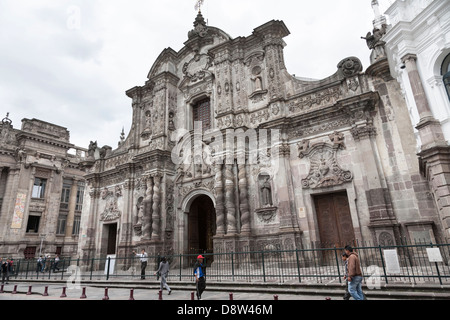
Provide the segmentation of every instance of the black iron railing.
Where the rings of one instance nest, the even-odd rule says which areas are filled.
[[[343,248],[311,246],[302,248],[253,251],[203,253],[207,267],[207,277],[210,281],[223,282],[228,281],[272,283],[343,283],[345,271],[342,260]],[[364,278],[367,285],[386,283],[409,283],[417,285],[429,283],[450,284],[450,244],[417,243],[387,246],[373,245],[359,245],[354,248],[359,257]],[[141,261],[133,256],[129,257],[82,259],[62,258],[55,269],[54,260],[47,260],[44,270],[38,269],[37,260],[14,260],[14,272],[10,275],[10,279],[72,280],[136,280],[141,278]],[[194,254],[178,254],[166,255],[170,265],[169,281],[193,281],[193,269],[198,253]],[[146,279],[156,280],[155,274],[162,254],[148,255],[147,265],[145,269]],[[436,252],[441,261],[434,261]]]

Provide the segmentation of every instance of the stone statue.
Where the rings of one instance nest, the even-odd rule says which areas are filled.
[[[269,180],[270,180],[270,177],[266,177],[264,182],[262,184],[261,189],[261,193],[262,205],[265,206],[272,206],[273,204],[272,199],[271,184]]]
[[[384,23],[381,28],[382,29],[380,29],[376,27],[373,29],[373,34],[370,32],[367,33],[366,37],[361,37],[361,38],[366,40],[368,48],[372,50],[377,46],[386,44],[380,39],[386,34],[386,27],[387,27]]]
[[[386,43],[380,39],[386,34],[386,30],[387,26],[388,25],[384,24],[379,28],[375,27],[373,30],[373,34],[370,32],[367,33],[366,37],[361,37],[361,38],[366,40],[368,48],[372,50],[373,50],[371,57],[371,63],[375,62],[379,59],[385,57],[386,55],[384,47]]]
[[[173,112],[170,112],[169,115],[169,120],[168,127],[169,131],[174,131],[176,130],[174,122],[174,116]]]
[[[149,109],[145,113],[145,128],[143,132],[141,133],[141,137],[146,140],[150,138],[151,138],[152,134],[153,134],[152,125],[152,115]]]
[[[88,157],[90,158],[94,158],[95,152],[97,148],[97,141],[93,142],[94,141],[91,141],[89,146],[88,149]]]

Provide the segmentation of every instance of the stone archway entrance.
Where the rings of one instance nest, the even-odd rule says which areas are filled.
[[[214,204],[210,197],[206,195],[200,195],[195,198],[190,206],[188,214],[188,248],[191,253],[213,253],[213,237],[216,232],[216,216]]]

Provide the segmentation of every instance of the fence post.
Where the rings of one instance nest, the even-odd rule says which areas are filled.
[[[236,280],[234,278],[234,253],[232,250],[231,254],[232,270],[232,281]]]
[[[107,267],[107,271],[106,280],[109,280],[110,269],[110,265],[111,257],[108,257]]]
[[[180,274],[179,279],[181,282],[182,278],[182,254],[181,253],[179,254],[180,260],[179,265],[180,269],[179,267]]]
[[[92,280],[93,266],[94,262],[94,258],[92,258],[91,261],[91,265],[90,276],[90,280]]]
[[[64,273],[65,263],[65,259],[63,259],[63,263],[61,276],[61,280],[63,280]]]
[[[299,264],[298,248],[296,248],[296,252],[297,268],[299,280],[299,283],[301,283],[300,265]]]
[[[337,253],[336,247],[334,244],[334,249],[336,261],[338,273],[339,281],[339,283],[342,283],[341,275],[340,272],[339,261]]]
[[[18,260],[18,265],[14,268],[17,268],[17,270],[14,270],[15,274],[15,279],[17,279],[19,271],[20,271],[20,264],[21,260]]]
[[[265,269],[264,258],[264,251],[260,251],[262,252],[262,260],[263,274],[263,278],[265,284],[266,281]]]
[[[384,275],[386,283],[387,285],[388,283],[388,281],[386,271],[385,265],[382,253],[381,246],[382,245],[377,246],[379,247],[380,256],[382,264]]]
[[[25,279],[28,279],[28,275],[29,265],[29,260],[27,261],[27,265]]]
[[[50,281],[52,269],[52,263],[50,258],[49,260],[50,265],[49,268],[49,273],[48,278]]]

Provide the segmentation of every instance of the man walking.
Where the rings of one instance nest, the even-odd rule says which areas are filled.
[[[194,274],[196,281],[197,300],[201,300],[202,293],[203,293],[206,287],[206,267],[203,263],[204,256],[200,255],[197,257],[197,261],[194,267]]]
[[[345,293],[343,299],[345,300],[349,300],[351,296],[348,290],[348,256],[345,252],[343,255],[342,253],[342,260],[344,264],[344,270],[345,274],[344,279],[346,285],[345,286]]]
[[[9,267],[8,264],[10,264],[6,261],[3,261],[0,257],[0,266],[2,277],[2,284],[4,284],[6,278],[6,283],[7,285],[9,280],[8,267]]]
[[[141,266],[141,280],[145,280],[145,270],[147,266],[148,258],[148,256],[144,249],[142,249],[141,254],[136,254],[136,253],[134,250],[133,253],[134,255],[140,258]]]
[[[171,290],[167,283],[167,279],[166,281],[169,271],[169,264],[164,256],[163,258],[162,256],[161,261],[158,270],[154,273],[155,275],[159,274],[161,278],[160,285],[160,289],[162,292],[165,287],[168,291],[168,295],[172,294],[171,293]]]
[[[41,254],[37,260],[37,264],[36,271],[37,273],[42,272],[43,264],[43,259]]]
[[[348,257],[348,290],[351,296],[356,300],[364,300],[364,296],[362,290],[362,273],[359,258],[357,253],[353,252],[353,248],[350,246],[346,246],[344,250]]]
[[[53,268],[53,272],[55,273],[57,269],[59,271],[60,270],[59,265],[60,259],[59,254],[56,254],[54,261]]]

